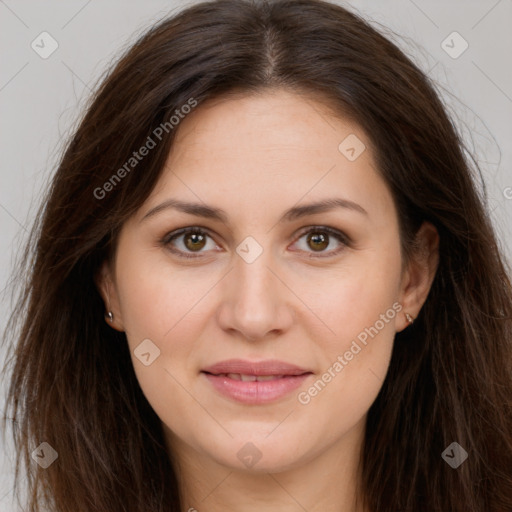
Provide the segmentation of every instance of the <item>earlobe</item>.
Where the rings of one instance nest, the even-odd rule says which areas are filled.
[[[430,291],[439,263],[439,236],[436,228],[430,222],[424,222],[418,231],[416,236],[415,247],[412,253],[406,270],[403,277],[400,296],[404,314],[402,319],[397,322],[397,332],[401,331],[410,325],[418,315],[426,300]]]
[[[100,268],[94,277],[94,280],[98,290],[103,299],[105,306],[105,313],[104,317],[106,322],[113,328],[121,332],[124,332],[121,315],[119,309],[119,303],[114,282],[113,282],[111,269],[107,261],[104,261]]]
[[[407,320],[409,324],[413,324],[414,323],[414,319],[410,314],[406,312],[405,314],[406,320]]]

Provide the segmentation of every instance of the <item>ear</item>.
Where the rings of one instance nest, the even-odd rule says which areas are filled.
[[[124,332],[124,328],[119,303],[117,288],[113,278],[113,274],[108,261],[104,261],[102,265],[94,277],[94,281],[99,292],[103,299],[105,306],[105,312],[112,312],[113,316],[112,323],[106,315],[105,320],[109,326],[121,332]]]
[[[427,298],[439,264],[439,236],[436,228],[429,222],[424,222],[418,231],[415,242],[415,247],[403,275],[400,290],[400,302],[403,307],[403,313],[397,320],[396,326],[398,333],[410,325],[404,313],[409,313],[413,318],[417,317]]]

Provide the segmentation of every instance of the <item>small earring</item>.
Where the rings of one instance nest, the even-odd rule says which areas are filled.
[[[414,320],[414,319],[409,313],[405,313],[405,316],[409,324],[413,324]]]
[[[106,315],[109,319],[109,320],[112,324],[113,321],[114,314],[110,311],[108,311]]]

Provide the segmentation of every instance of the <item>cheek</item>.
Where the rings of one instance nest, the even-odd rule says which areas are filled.
[[[303,325],[310,326],[309,336],[321,350],[322,359],[318,378],[311,387],[302,389],[304,393],[299,401],[303,404],[311,403],[309,410],[333,419],[336,424],[341,410],[349,425],[365,414],[379,392],[388,369],[395,335],[395,321],[403,307],[398,303],[400,276],[400,251],[397,243],[396,248],[385,253],[374,251],[358,258],[354,257],[344,270],[319,283],[315,293],[308,295],[308,306],[316,313],[323,323],[316,322],[318,331],[304,320]]]
[[[193,354],[197,347],[194,342],[201,338],[202,321],[207,315],[204,308],[208,305],[208,292],[215,283],[212,276],[200,271],[194,272],[171,269],[164,255],[141,251],[125,250],[117,262],[117,276],[121,314],[135,372],[141,388],[154,409],[159,412],[186,405],[186,396],[182,391],[179,383],[187,384],[186,377],[196,370]],[[138,357],[149,352],[150,356]],[[138,349],[145,346],[144,352]]]
[[[151,338],[165,344],[168,339],[182,339],[176,335],[184,330],[192,331],[197,324],[198,307],[215,283],[212,274],[198,268],[193,269],[172,267],[166,259],[165,253],[146,253],[142,251],[138,253],[133,252],[119,261],[117,276],[118,280],[122,319],[127,335],[134,343],[137,339]]]
[[[205,309],[208,305],[208,291],[214,284],[212,276],[197,276],[191,279],[191,272],[175,272],[171,275],[164,265],[149,265],[133,256],[123,261],[124,267],[118,272],[122,316],[135,373],[143,393],[153,409],[166,425],[171,426],[173,430],[185,436],[195,418],[203,418],[204,412],[193,398],[194,392],[189,382],[197,371],[197,340],[201,340],[201,332],[207,313]],[[150,348],[143,353],[150,352],[150,364],[146,365],[137,355],[142,353],[138,348],[143,340],[151,340]]]
[[[318,273],[315,280],[311,274],[303,278],[298,292],[307,298],[307,304],[321,322],[320,326],[323,336],[323,342],[330,354],[350,348],[350,342],[359,337],[363,341],[368,330],[376,325],[378,332],[382,331],[383,337],[392,338],[394,334],[394,324],[397,314],[401,273],[399,244],[396,248],[385,253],[374,251],[363,254],[354,254],[347,258],[347,263],[340,271],[327,273]],[[311,339],[318,339],[320,335],[312,330],[310,333]],[[313,280],[316,286],[310,285]]]
[[[322,353],[322,362],[314,381],[300,390],[297,399],[304,411],[303,419],[315,425],[320,418],[326,429],[318,429],[324,442],[335,440],[342,432],[346,432],[361,421],[377,397],[387,373],[392,352],[395,333],[394,321],[401,307],[384,287],[379,294],[373,287],[373,293],[363,294],[358,286],[346,287],[347,295],[337,296],[338,302],[332,312],[329,322],[336,335],[313,337]],[[354,294],[350,300],[351,290]]]

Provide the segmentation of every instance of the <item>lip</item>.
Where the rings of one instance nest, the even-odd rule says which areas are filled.
[[[236,373],[247,375],[253,375],[257,376],[268,375],[279,375],[296,376],[311,372],[311,371],[292,364],[277,360],[265,360],[257,362],[252,362],[239,359],[229,359],[231,360],[222,361],[211,366],[205,368],[201,371],[213,374]]]
[[[232,359],[217,363],[202,370],[201,372],[217,392],[231,399],[241,403],[255,405],[274,402],[288,395],[302,384],[312,373],[311,371],[292,364],[277,360],[268,360],[253,362],[237,359]],[[226,374],[239,374],[251,376],[274,376],[274,380],[256,381],[244,381],[231,378]]]

